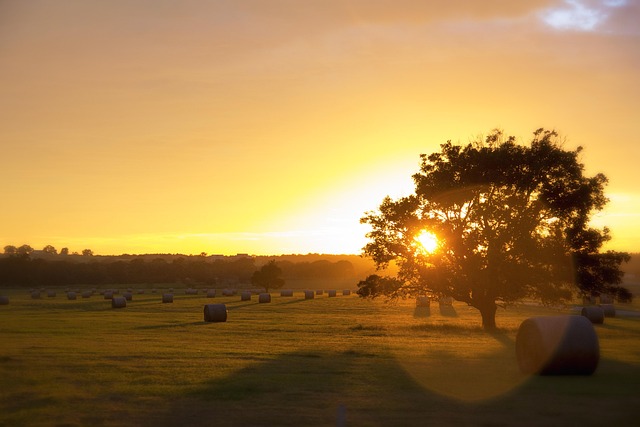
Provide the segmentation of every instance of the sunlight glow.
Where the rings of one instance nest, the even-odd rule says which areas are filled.
[[[420,245],[420,249],[426,253],[432,253],[437,250],[438,246],[438,240],[435,234],[428,231],[424,230],[415,237],[416,242]]]

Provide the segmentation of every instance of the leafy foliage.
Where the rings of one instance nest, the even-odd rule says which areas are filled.
[[[620,263],[629,259],[627,254],[615,252],[600,253],[601,246],[610,238],[608,229],[598,230],[588,226],[590,215],[608,203],[603,191],[608,179],[602,174],[584,177],[584,165],[577,160],[582,147],[570,152],[562,148],[556,132],[538,128],[529,146],[518,144],[514,137],[505,138],[501,131],[494,131],[484,140],[462,146],[448,142],[441,145],[441,151],[421,156],[420,171],[414,175],[415,193],[397,200],[385,197],[377,212],[367,212],[360,222],[371,225],[363,255],[371,257],[379,268],[385,268],[392,260],[399,268],[397,278],[403,285],[390,287],[380,279],[372,279],[365,284],[364,296],[386,295],[393,298],[427,292],[439,296],[451,296],[480,310],[485,328],[494,329],[496,304],[507,304],[525,298],[534,298],[546,303],[567,301],[577,289],[586,294],[612,292],[621,297],[630,297],[629,293],[619,286],[622,278]],[[439,237],[439,249],[431,253],[424,251],[415,238],[426,229]]]

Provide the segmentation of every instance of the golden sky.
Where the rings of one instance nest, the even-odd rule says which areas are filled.
[[[640,171],[640,0],[268,0],[184,1],[150,0],[0,0],[0,246],[29,244],[38,250],[48,244],[78,252],[88,247],[98,254],[145,253],[273,254],[288,253],[360,253],[366,230],[357,222],[364,212],[376,208],[386,194],[396,198],[411,192],[411,175],[418,170],[419,154],[435,152],[446,139],[464,143],[497,127],[526,141],[537,127],[555,128],[567,139],[566,148],[585,147],[582,158],[590,175],[601,171],[609,177],[609,208],[593,219],[597,226],[608,225],[613,233],[612,249],[640,251]]]

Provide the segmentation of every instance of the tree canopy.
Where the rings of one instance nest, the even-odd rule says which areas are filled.
[[[275,260],[271,260],[253,273],[251,279],[251,283],[257,286],[264,288],[267,293],[270,289],[279,289],[286,283],[282,277],[282,270],[276,264]]]
[[[379,268],[385,268],[391,261],[398,265],[397,277],[389,278],[371,276],[359,284],[361,296],[372,297],[384,295],[392,298],[428,294],[438,297],[451,297],[479,309],[485,329],[494,329],[497,306],[531,297],[544,303],[567,302],[577,294],[592,295],[611,293],[622,299],[630,299],[630,293],[620,285],[623,274],[619,266],[630,257],[626,253],[611,251],[601,253],[602,245],[611,238],[608,229],[591,228],[589,221],[592,214],[602,209],[608,201],[603,191],[608,179],[602,174],[589,177],[584,175],[584,165],[578,160],[582,148],[564,150],[556,132],[538,128],[528,146],[518,143],[514,137],[505,137],[501,131],[493,131],[487,138],[463,146],[448,142],[441,145],[439,152],[420,156],[420,171],[412,176],[416,187],[414,194],[394,200],[387,196],[377,211],[367,212],[360,222],[372,226],[363,254],[372,258]],[[424,242],[425,233],[432,236],[428,246]]]

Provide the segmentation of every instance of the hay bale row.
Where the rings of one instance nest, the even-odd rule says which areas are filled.
[[[105,291],[103,295],[104,297],[104,299],[113,299],[114,297],[114,296],[113,292],[109,292]]]
[[[516,338],[516,355],[520,371],[526,374],[555,375],[591,375],[597,367],[600,355],[598,338],[590,320],[583,316],[549,316],[525,319],[520,326]]]
[[[315,295],[314,291],[308,290],[304,290],[305,300],[308,299],[314,299]]]
[[[344,295],[342,296],[350,296],[351,294],[351,290],[343,290],[342,294]]]
[[[323,295],[324,291],[322,290],[317,290],[316,289],[315,294],[320,296]]]
[[[51,298],[55,298],[56,296],[56,292],[52,290],[48,290],[50,291],[47,291],[47,297]]]
[[[261,303],[270,303],[271,301],[271,297],[270,293],[261,293],[259,296],[258,302]]]
[[[198,294],[198,290],[193,288],[189,288],[185,290],[185,294],[188,295],[196,295]]]
[[[250,291],[244,291],[242,292],[241,293],[241,301],[250,301],[252,296],[252,292]]]
[[[337,290],[329,290],[327,291],[328,297],[336,297],[337,295]]]
[[[70,300],[76,300],[77,296],[76,292],[69,291],[68,293],[67,291],[67,299]]]
[[[204,322],[226,322],[227,318],[227,310],[225,304],[205,304],[204,307]]]
[[[81,297],[84,298],[89,298],[91,297],[93,293],[90,291],[84,291],[83,293],[82,291]]]
[[[133,293],[131,292],[124,292],[122,296],[128,301],[132,301]]]
[[[31,298],[34,299],[40,299],[41,297],[41,293],[38,291],[33,291],[31,294]]]
[[[215,298],[216,296],[216,290],[214,289],[209,289],[208,291],[207,289],[206,296],[208,298]]]
[[[167,293],[166,293],[162,295],[162,303],[173,303],[173,294]]]
[[[118,297],[113,297],[111,300],[112,304],[112,308],[125,308],[127,304],[127,299],[123,296],[116,296]]]
[[[293,290],[281,290],[280,295],[282,297],[293,297]]]
[[[237,291],[229,289],[224,289],[222,292],[223,296],[233,296],[237,294]]]
[[[0,305],[8,305],[9,303],[9,297],[7,296],[0,296]]]

